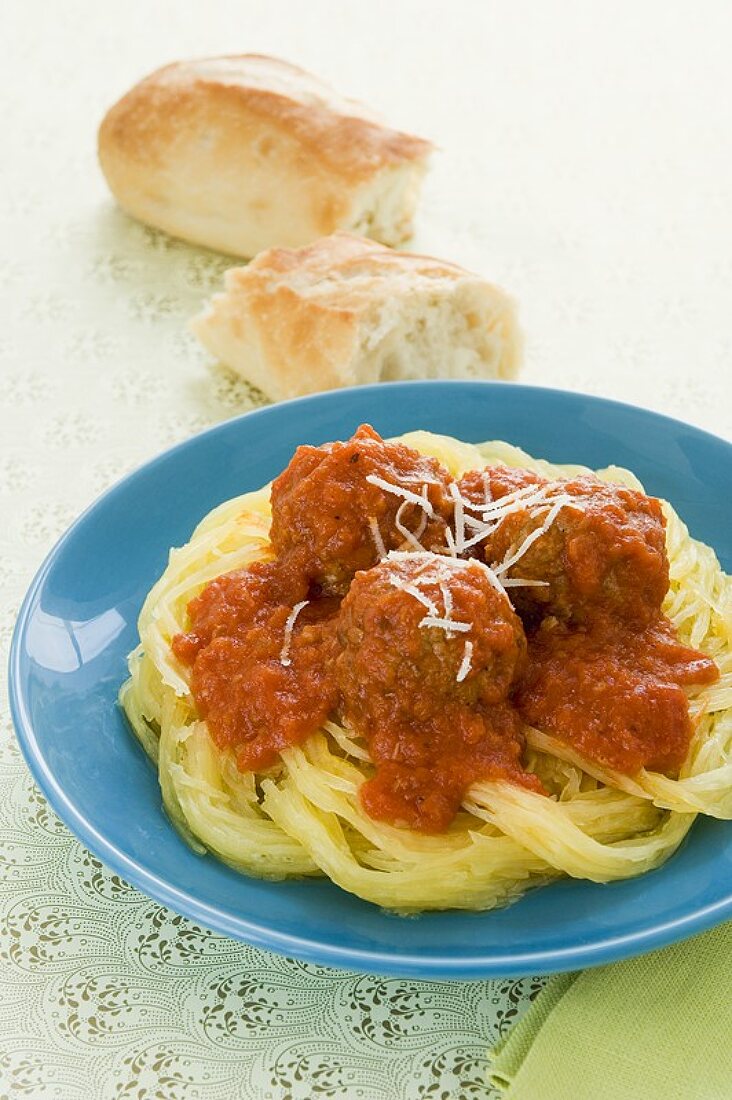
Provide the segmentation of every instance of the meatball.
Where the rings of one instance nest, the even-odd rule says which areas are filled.
[[[588,476],[550,482],[531,472],[497,467],[484,471],[470,471],[458,485],[464,498],[480,506],[490,497],[496,501],[517,490],[526,490],[527,505],[506,516],[481,544],[486,561],[495,566],[507,561],[548,518],[553,504],[566,500],[549,526],[505,572],[505,578],[544,582],[544,586],[514,587],[510,592],[518,611],[529,621],[550,614],[563,621],[581,623],[601,611],[633,624],[645,624],[657,615],[670,582],[665,545],[665,522],[659,501],[642,493]],[[533,499],[532,488],[545,491],[544,502]]]
[[[525,654],[526,645],[522,625],[504,593],[492,584],[488,572],[477,562],[462,562],[440,555],[411,553],[388,560],[356,576],[341,606],[338,634],[344,650],[339,660],[339,681],[349,715],[358,722],[370,722],[384,706],[411,714],[425,705],[421,698],[458,699],[468,704],[491,703],[505,699]]]
[[[420,540],[412,545],[432,549],[444,545],[446,522],[452,514],[453,504],[449,494],[450,474],[436,461],[400,444],[386,442],[370,427],[363,424],[349,441],[332,443],[320,447],[300,446],[286,469],[273,483],[271,496],[272,520],[270,535],[273,548],[279,556],[291,555],[308,580],[326,594],[344,594],[355,572],[372,567],[386,551],[400,547],[411,536]]]
[[[508,703],[508,694],[525,664],[526,644],[522,626],[504,593],[495,587],[487,570],[478,561],[462,561],[437,555],[415,553],[389,559],[356,576],[341,606],[337,635],[342,649],[335,666],[344,716],[367,740],[377,773],[361,788],[361,798],[370,815],[429,832],[445,829],[458,808],[466,787],[479,778],[500,777],[537,786],[533,776],[525,776],[519,762],[523,745],[519,718]]]

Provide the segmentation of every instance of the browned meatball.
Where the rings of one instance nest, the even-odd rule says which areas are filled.
[[[522,625],[504,593],[493,585],[488,571],[477,561],[461,561],[442,556],[414,553],[390,559],[356,576],[341,606],[338,634],[342,650],[335,667],[345,717],[367,740],[377,772],[360,790],[364,805],[372,816],[430,832],[443,830],[456,812],[466,787],[479,778],[507,778],[537,788],[537,780],[523,772],[519,764],[523,744],[519,719],[506,699],[524,663],[526,646]]]
[[[436,461],[400,444],[384,442],[372,428],[364,424],[349,441],[332,443],[320,447],[300,446],[285,471],[273,482],[271,498],[272,508],[271,542],[277,555],[293,555],[297,566],[309,580],[328,594],[345,593],[354,574],[375,564],[386,550],[399,548],[407,537],[399,526],[418,536],[422,546],[429,549],[444,545],[446,523],[454,508],[449,494],[450,474]],[[415,496],[425,500],[424,506],[415,502]]]
[[[548,519],[552,505],[569,498],[556,514],[552,523],[503,574],[504,578],[547,582],[546,586],[511,588],[511,598],[521,614],[532,619],[548,613],[566,621],[582,622],[599,611],[642,625],[657,615],[669,584],[668,563],[665,547],[664,517],[658,500],[622,486],[607,484],[590,475],[550,482],[529,471],[495,467],[485,471],[471,471],[458,485],[463,496],[477,504],[486,501],[486,473],[492,499],[499,500],[515,490],[545,489],[545,502],[531,503],[506,516],[482,543],[485,560],[498,568],[518,550],[527,538]]]
[[[339,660],[339,681],[348,713],[369,720],[383,708],[423,709],[420,699],[430,693],[442,700],[453,698],[471,704],[496,702],[506,697],[526,649],[523,629],[505,594],[493,585],[486,570],[477,562],[463,562],[439,555],[412,553],[386,560],[355,577],[340,610],[339,638],[345,650]],[[461,676],[467,647],[469,657]]]

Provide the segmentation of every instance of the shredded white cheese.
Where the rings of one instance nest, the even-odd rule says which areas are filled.
[[[466,527],[469,527],[474,530],[484,531],[489,525],[469,515],[464,514],[464,522]],[[493,528],[498,524],[492,524]]]
[[[522,542],[516,551],[510,554],[499,564],[494,567],[496,574],[500,576],[515,564],[527,551],[533,543],[547,532],[563,507],[572,503],[572,498],[565,494],[556,498],[542,524],[527,536]]]
[[[440,579],[446,580],[451,577],[455,569],[477,569],[483,571],[491,580],[494,585],[500,588],[501,586],[493,570],[483,562],[473,558],[467,559],[455,558],[429,551],[416,552],[390,551],[387,556],[388,561],[408,561],[412,563],[419,562],[422,571],[432,568],[432,579],[437,583]]]
[[[374,541],[380,556],[393,561],[407,560],[420,566],[413,584],[395,579],[390,582],[419,601],[429,611],[418,625],[443,629],[450,638],[457,632],[468,632],[474,624],[453,620],[453,600],[448,583],[454,568],[480,568],[495,590],[508,598],[508,589],[522,587],[547,587],[547,581],[504,576],[548,530],[564,506],[576,504],[559,486],[550,484],[530,485],[514,490],[497,499],[493,496],[488,470],[483,470],[484,502],[477,503],[462,496],[455,482],[450,483],[449,490],[453,503],[453,524],[445,527],[446,553],[438,554],[424,550],[420,540],[429,519],[436,515],[428,497],[428,479],[422,478],[421,495],[372,474],[365,479],[388,493],[403,498],[395,517],[395,525],[409,548],[385,553],[383,540],[375,520],[369,519]],[[466,559],[460,556],[492,535],[507,516],[525,511],[533,519],[544,517],[540,525],[528,534],[517,548],[510,548],[503,560],[491,566],[476,559]],[[403,521],[404,512],[409,503],[422,508],[421,522],[415,530],[410,530]],[[420,589],[420,585],[435,584],[441,592],[443,611],[441,616],[434,600]],[[472,656],[472,643],[467,642],[459,679],[468,675]]]
[[[463,552],[471,548],[475,545],[483,541],[495,531],[499,525],[499,523],[490,524],[481,525],[477,533],[468,539],[465,539],[462,546]]]
[[[475,563],[484,570],[491,585],[499,592],[507,596],[504,585],[491,567],[486,564],[481,562]]]
[[[292,609],[286,621],[282,648],[280,654],[280,663],[284,666],[288,666],[292,663],[289,655],[293,630],[297,617],[303,609],[309,602],[307,599],[296,604]]]
[[[458,490],[454,483],[449,487],[454,503],[454,541],[456,553],[463,553],[492,535],[504,519],[510,515],[525,511],[533,518],[552,505],[552,495],[558,490],[553,486],[528,486],[511,492],[496,500],[489,500],[481,504],[465,499]],[[481,518],[469,515],[469,511],[479,514]],[[466,534],[466,527],[474,533],[468,537]]]
[[[456,682],[460,683],[466,678],[471,669],[472,656],[473,652],[473,644],[470,640],[466,640],[464,650],[462,661],[456,676]]]
[[[467,632],[471,630],[473,626],[472,623],[446,619],[431,615],[427,615],[419,623],[419,627],[433,627],[441,629],[449,633],[452,631]]]
[[[453,481],[450,485],[450,491],[454,504],[454,513],[455,543],[457,552],[460,553],[464,550],[465,538],[464,507],[462,498],[456,485]]]
[[[424,593],[419,590],[415,585],[408,583],[404,583],[395,578],[389,578],[389,583],[394,587],[409,594],[419,601],[428,611],[432,615],[439,616],[439,610],[436,604]]]
[[[426,528],[428,521],[428,507],[430,507],[428,495],[428,488],[427,484],[423,484],[422,495],[424,502],[423,509],[423,513],[418,527],[414,533],[414,537],[418,540],[421,538]]]
[[[452,617],[453,607],[453,598],[449,588],[449,581],[456,568],[469,568],[471,563],[458,559],[445,559],[442,555],[423,551],[418,553],[392,552],[389,556],[390,560],[403,561],[408,560],[411,565],[417,564],[417,572],[413,582],[406,582],[398,578],[390,578],[391,584],[415,597],[428,611],[428,615],[420,622],[419,626],[437,626],[447,630],[448,639],[453,637],[453,627],[458,630],[470,629],[472,624],[456,624]],[[441,616],[436,604],[419,586],[423,584],[430,584],[438,587],[442,598],[443,612]]]
[[[422,571],[430,568],[443,579],[449,578],[456,568],[465,569],[479,567],[483,564],[474,559],[452,559],[443,554],[424,550],[420,552],[402,551],[395,550],[388,553],[387,560],[394,561],[405,561],[413,564],[418,563]]]
[[[395,496],[399,497],[424,509],[427,514],[430,518],[434,516],[434,510],[425,495],[420,495],[402,487],[389,482],[375,475],[368,475],[365,480],[370,483]]]
[[[475,627],[473,623],[453,619],[454,602],[449,584],[456,570],[474,569],[482,572],[497,592],[508,598],[504,586],[491,568],[484,563],[474,559],[448,558],[441,554],[427,551],[414,552],[404,551],[391,551],[387,556],[388,561],[409,563],[417,568],[415,577],[408,582],[398,577],[389,578],[389,582],[395,587],[410,594],[429,611],[419,622],[419,626],[425,628],[433,627],[444,630],[448,638],[454,637],[455,632],[466,633]],[[443,612],[441,616],[434,602],[419,586],[430,584],[436,586],[442,596]],[[519,581],[520,585],[546,582]],[[465,675],[469,672],[471,645]]]
[[[510,492],[486,504],[479,505],[465,501],[472,511],[478,512],[485,517],[507,513],[509,509],[514,512],[545,500],[548,493],[555,491],[551,485],[530,485]]]
[[[445,532],[446,544],[446,548],[451,558],[457,559],[457,550],[454,536],[450,528],[446,526]]]
[[[387,554],[387,559],[391,561],[406,561],[413,563],[420,561],[425,565],[434,563],[435,561],[440,562],[443,560],[443,556],[433,552],[425,550],[415,553],[396,550],[392,550]],[[445,563],[450,566],[453,563]]]
[[[402,515],[405,509],[409,507],[411,502],[407,501],[403,501],[396,513],[394,522],[397,529],[407,543],[413,547],[416,551],[421,551],[424,549],[416,533],[411,532],[402,521]],[[422,517],[426,524],[426,512]],[[420,530],[424,531],[424,524]]]
[[[387,555],[386,549],[384,543],[376,518],[371,515],[368,520],[371,533],[375,546],[375,547],[380,559],[383,560]]]

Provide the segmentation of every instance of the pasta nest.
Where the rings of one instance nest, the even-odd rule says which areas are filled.
[[[186,605],[214,577],[272,557],[268,536],[270,521],[269,486],[223,503],[203,519],[186,546],[171,551],[168,567],[147,597],[139,619],[140,644],[129,657],[130,675],[119,696],[134,733],[157,766],[164,805],[173,824],[198,853],[210,852],[240,872],[268,879],[325,875],[343,889],[380,906],[405,913],[431,909],[484,910],[510,902],[530,887],[563,875],[603,882],[639,875],[663,863],[677,849],[698,813],[732,819],[732,579],[723,574],[713,550],[692,538],[676,512],[664,501],[671,584],[663,608],[684,641],[715,659],[721,674],[717,683],[688,692],[695,729],[689,752],[677,779],[645,770],[633,778],[599,767],[541,730],[527,728],[527,766],[540,777],[550,797],[502,781],[473,784],[448,832],[429,836],[375,821],[360,807],[359,788],[373,770],[365,744],[353,731],[330,721],[300,746],[286,748],[277,767],[258,774],[239,772],[231,755],[217,750],[196,711],[188,683],[189,671],[172,655],[171,638],[186,629]],[[399,437],[401,442],[440,461],[457,479],[469,470],[497,464],[531,469],[551,479],[591,472],[582,466],[552,465],[500,440],[474,445],[423,431]],[[596,472],[601,479],[643,491],[639,481],[626,469],[611,467]]]

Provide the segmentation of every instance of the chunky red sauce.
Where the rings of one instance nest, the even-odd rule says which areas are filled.
[[[333,672],[336,647],[335,625],[338,602],[329,598],[313,601],[303,608],[294,624],[289,645],[285,648],[286,623],[293,607],[306,594],[301,582],[278,563],[256,563],[246,570],[224,575],[208,585],[188,606],[191,631],[173,638],[173,650],[180,659],[193,666],[191,687],[201,717],[206,720],[215,744],[222,749],[232,749],[241,770],[265,769],[275,763],[282,748],[301,742],[324,722],[335,707],[338,699]]]
[[[718,678],[718,668],[711,659],[679,643],[672,625],[660,615],[646,626],[637,630],[603,615],[575,629],[547,619],[529,640],[529,666],[517,693],[517,707],[526,722],[569,743],[588,759],[629,775],[643,768],[675,774],[686,756],[692,731],[684,685],[711,683]]]
[[[272,767],[285,747],[302,742],[331,715],[352,724],[368,744],[375,772],[361,787],[362,806],[375,818],[430,833],[447,829],[468,787],[477,780],[502,778],[541,792],[539,779],[524,769],[522,720],[565,740],[590,759],[632,775],[643,766],[674,774],[686,755],[692,731],[684,685],[710,683],[719,675],[714,661],[682,645],[659,609],[669,583],[662,514],[657,500],[586,476],[552,484],[532,473],[499,467],[466,475],[457,486],[467,503],[493,501],[518,490],[546,490],[547,507],[519,506],[468,551],[480,560],[454,562],[447,556],[455,488],[446,469],[402,445],[385,443],[366,425],[347,443],[300,449],[272,487],[272,542],[277,558],[211,581],[189,605],[190,631],[173,639],[175,656],[192,667],[191,692],[217,746],[232,751],[242,771]],[[510,579],[547,580],[547,585],[509,588],[516,612],[480,561],[499,567],[542,522],[558,492],[568,500],[549,527],[503,575]],[[415,548],[410,535],[434,553],[380,560],[386,550]]]

